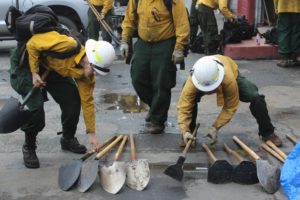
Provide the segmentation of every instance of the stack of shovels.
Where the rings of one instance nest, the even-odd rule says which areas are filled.
[[[130,162],[119,161],[119,160],[127,142],[128,136],[119,135],[118,137],[115,136],[105,141],[99,148],[101,150],[97,155],[93,157],[96,152],[92,152],[88,153],[79,159],[73,160],[64,164],[59,168],[58,183],[59,187],[66,192],[75,186],[79,192],[86,192],[94,183],[98,175],[101,186],[107,193],[116,194],[122,189],[125,182],[129,188],[140,191],[144,190],[147,186],[150,180],[150,170],[148,161],[145,159],[137,159],[134,138],[133,134],[130,134],[131,160]],[[116,152],[112,163],[105,161],[101,161],[99,160],[120,141],[120,145]]]

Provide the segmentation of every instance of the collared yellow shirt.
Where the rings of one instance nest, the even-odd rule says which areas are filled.
[[[200,4],[202,3],[203,4],[213,9],[219,9],[219,10],[222,14],[224,17],[228,19],[233,17],[234,16],[232,12],[228,9],[228,1],[226,0],[197,0],[197,3]]]
[[[113,8],[113,0],[90,0],[91,3],[96,6],[103,6],[103,9],[100,11],[105,14],[107,13],[107,12]]]
[[[274,5],[276,13],[287,13],[285,12],[292,13],[300,13],[300,1],[298,0],[274,0]]]
[[[215,128],[219,129],[223,126],[229,122],[235,113],[239,105],[239,96],[238,87],[236,79],[238,75],[238,67],[236,63],[230,58],[226,56],[218,55],[214,55],[224,66],[224,72],[225,70],[224,78],[220,86],[216,90],[217,98],[217,102],[218,106],[223,106],[221,111],[213,125]],[[190,132],[189,126],[192,120],[192,112],[193,108],[196,103],[196,95],[198,90],[192,82],[191,76],[189,76],[181,93],[178,103],[177,107],[178,113],[178,122],[181,132],[181,133]]]
[[[127,41],[132,37],[134,32],[138,30],[139,37],[143,40],[147,42],[156,42],[165,40],[174,37],[176,37],[175,49],[184,49],[184,45],[188,44],[189,36],[190,31],[188,18],[185,5],[183,0],[178,0],[172,2],[172,14],[168,11],[163,1],[164,0],[138,0],[138,7],[136,4],[136,0],[129,0],[124,20],[122,24],[122,40]]]
[[[85,49],[86,48],[82,47],[79,53],[68,58],[64,59],[53,58],[53,57],[42,55],[42,51],[48,50],[56,52],[65,52],[72,49],[77,46],[77,42],[71,37],[57,33],[56,31],[50,31],[52,32],[41,33],[33,35],[29,40],[26,45],[29,57],[29,63],[31,72],[38,72],[41,63],[46,66],[55,71],[59,74],[64,77],[73,77],[76,81],[80,96],[82,109],[83,111],[86,128],[87,133],[95,133],[95,109],[94,102],[93,93],[95,82],[95,78],[87,79],[84,75],[84,69],[78,65],[81,60],[85,54]]]

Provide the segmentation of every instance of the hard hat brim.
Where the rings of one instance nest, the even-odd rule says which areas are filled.
[[[192,75],[192,81],[195,87],[199,90],[205,92],[209,92],[214,90],[220,85],[223,80],[224,76],[224,68],[221,64],[217,63],[217,66],[219,71],[218,78],[216,82],[208,86],[206,86],[200,85],[194,75]]]

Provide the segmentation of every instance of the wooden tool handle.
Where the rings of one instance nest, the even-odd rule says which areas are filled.
[[[188,140],[188,142],[185,147],[183,151],[183,155],[186,156],[187,153],[191,144],[192,144],[193,140],[189,139],[191,140]],[[194,129],[193,133],[191,134],[194,136],[195,136],[200,126],[200,123],[197,123],[195,128]]]
[[[128,137],[126,134],[123,138],[122,142],[119,147],[115,155],[114,159],[116,162],[119,158],[122,152],[127,141]]]
[[[211,151],[207,145],[203,143],[202,146],[206,151],[208,155],[214,162],[218,160],[215,156]]]
[[[239,162],[242,162],[243,160],[243,158],[235,151],[230,148],[229,147],[225,142],[224,144],[224,148],[226,151],[228,153],[235,157]]]
[[[131,155],[131,159],[132,161],[137,160],[136,154],[136,150],[134,138],[133,134],[131,132],[130,137],[130,141]]]
[[[236,136],[233,136],[233,140],[241,146],[254,160],[260,160],[261,158],[251,149]]]
[[[282,151],[280,151],[282,150],[278,148],[272,141],[269,140],[265,143],[270,147],[278,154],[285,160],[287,157],[287,155]]]
[[[98,149],[100,149],[110,143],[117,138],[116,137],[116,136],[111,137],[113,138],[108,139],[103,143],[98,146]],[[86,154],[82,157],[80,158],[83,162],[85,160],[95,153],[97,152],[95,151],[91,151],[93,152],[90,152]]]
[[[264,143],[262,143],[261,146],[263,148],[269,153],[282,162],[284,162],[284,159],[272,149],[266,144]]]
[[[123,135],[119,135],[115,140],[100,152],[97,154],[95,159],[97,160],[99,159],[108,151],[120,141],[123,137]]]
[[[287,134],[286,136],[294,145],[297,144],[297,141],[296,137],[292,136],[294,135]]]

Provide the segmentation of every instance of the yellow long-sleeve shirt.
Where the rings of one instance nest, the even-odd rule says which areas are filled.
[[[110,10],[112,9],[113,5],[113,0],[90,0],[91,3],[96,6],[103,6],[103,9],[100,11],[105,14]]]
[[[274,0],[274,5],[276,13],[287,13],[285,12],[292,13],[300,13],[300,1],[298,0]]]
[[[82,47],[79,53],[68,58],[64,59],[60,59],[51,57],[43,54],[42,52],[46,50],[57,52],[65,52],[72,49],[77,46],[77,42],[71,37],[65,36],[67,35],[62,35],[54,31],[43,33],[33,35],[27,43],[26,46],[28,52],[29,58],[29,63],[31,72],[38,72],[39,70],[40,63],[46,66],[55,71],[59,74],[64,77],[73,77],[77,84],[81,100],[81,104],[84,116],[86,128],[87,133],[95,133],[95,111],[93,93],[95,82],[95,78],[85,78],[84,73],[84,68],[78,65],[81,60],[85,54],[85,49],[86,48]]]
[[[197,0],[197,4],[201,4],[201,3],[213,9],[219,9],[223,16],[228,19],[233,17],[234,15],[228,8],[228,1],[226,0]]]
[[[184,49],[184,47],[188,42],[190,30],[189,25],[188,18],[184,2],[183,0],[178,0],[172,2],[172,14],[169,12],[164,4],[163,0],[138,0],[138,7],[136,4],[136,0],[129,0],[124,20],[122,24],[122,40],[127,41],[132,37],[135,30],[137,30],[140,38],[147,42],[156,42],[165,40],[174,37],[176,37],[175,49]]]
[[[235,113],[239,105],[239,96],[238,87],[236,79],[238,75],[238,67],[236,63],[230,58],[225,56],[219,55],[214,55],[224,66],[225,73],[224,78],[220,86],[216,89],[217,97],[217,102],[218,106],[223,106],[222,110],[213,125],[213,126],[219,129],[223,126],[229,122]],[[178,111],[178,122],[181,132],[181,133],[190,132],[189,126],[192,120],[192,112],[193,108],[196,103],[196,95],[198,91],[192,82],[191,76],[189,76],[181,93],[178,103],[177,107]]]

